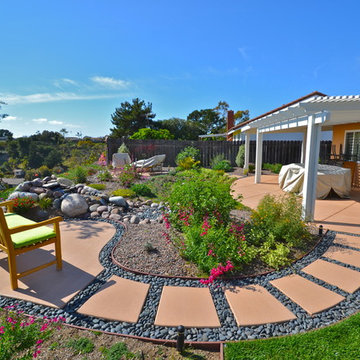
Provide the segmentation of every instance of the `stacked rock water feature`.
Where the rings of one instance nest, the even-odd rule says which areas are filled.
[[[128,201],[120,196],[110,196],[84,184],[75,184],[69,179],[53,175],[43,178],[45,179],[36,178],[31,181],[26,181],[18,185],[8,199],[23,198],[30,198],[36,201],[46,197],[53,199],[53,208],[57,209],[66,217],[72,218],[77,217],[88,217],[95,218],[99,217],[116,221],[129,222],[135,224],[146,224],[154,222],[162,222],[161,211],[164,207],[162,203],[158,204],[149,200],[145,201]]]

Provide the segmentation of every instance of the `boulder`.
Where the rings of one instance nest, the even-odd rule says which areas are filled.
[[[69,217],[75,217],[84,214],[88,211],[88,205],[86,201],[81,195],[77,194],[71,194],[67,196],[66,196],[61,203],[61,210],[64,214],[65,215]]]
[[[32,185],[35,187],[41,187],[43,186],[43,182],[40,178],[36,178],[32,181]]]
[[[52,189],[58,187],[59,187],[59,183],[57,181],[53,181],[48,183],[43,185],[44,188],[48,189]]]
[[[94,212],[98,210],[96,209],[98,209],[100,205],[98,204],[94,204],[90,206],[89,209],[90,212]]]
[[[139,224],[140,220],[140,218],[138,216],[134,215],[132,217],[131,215],[130,222],[132,224]]]
[[[104,205],[100,206],[97,208],[97,212],[101,213],[105,211],[108,211],[108,206],[102,206]]]
[[[113,220],[118,221],[121,219],[121,216],[117,214],[111,214],[109,217],[109,219]]]
[[[29,198],[35,200],[33,201],[38,201],[38,195],[34,193],[26,192],[16,191],[9,195],[8,199],[11,200],[17,198]]]
[[[46,191],[47,190],[42,187],[31,187],[29,191],[30,192],[35,193],[39,195],[46,192]]]
[[[101,215],[99,213],[95,211],[96,212],[91,212],[90,217],[93,218],[99,217]]]
[[[69,188],[73,186],[74,186],[74,185],[73,181],[72,181],[66,178],[60,177],[56,179],[58,180],[57,181],[60,185],[60,186],[64,187],[68,187]]]
[[[30,189],[32,185],[32,182],[28,181],[21,183],[15,188],[15,191],[20,192],[29,192]]]
[[[130,208],[126,200],[121,196],[114,196],[109,198],[109,202],[115,205],[123,207],[126,209]]]

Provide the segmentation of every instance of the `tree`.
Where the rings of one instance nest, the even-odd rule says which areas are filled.
[[[115,112],[111,115],[112,119],[112,122],[115,127],[111,129],[111,135],[117,137],[127,136],[132,134],[142,128],[149,128],[153,127],[153,119],[156,115],[152,111],[152,104],[148,102],[147,104],[142,100],[136,98],[132,100],[132,104],[126,101],[122,103],[120,107],[115,109]]]
[[[249,110],[238,110],[234,115],[234,117],[236,121],[237,125],[238,124],[242,122],[246,122],[245,121],[249,120]]]
[[[166,129],[173,135],[175,139],[180,140],[197,140],[199,135],[203,134],[203,130],[198,123],[179,118],[169,118],[171,119],[160,120],[155,122],[154,125],[157,129]]]
[[[130,135],[130,139],[158,139],[169,140],[174,138],[174,136],[166,129],[159,129],[159,130],[147,128],[143,128],[141,129],[140,129],[131,136]]]
[[[7,137],[8,140],[12,140],[13,138],[13,133],[6,129],[0,129],[0,137]]]
[[[226,124],[226,120],[220,116],[218,112],[212,109],[205,109],[201,110],[196,110],[189,114],[186,120],[199,124],[200,129],[202,130],[202,134],[209,134],[213,133],[214,134],[220,131]]]
[[[64,138],[69,132],[66,128],[62,128],[59,132],[63,135]]]
[[[0,120],[8,116],[8,114],[0,114]],[[6,105],[6,103],[2,101],[0,101],[0,110],[2,108],[1,105]]]

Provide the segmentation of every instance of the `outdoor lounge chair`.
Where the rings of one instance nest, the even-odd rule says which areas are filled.
[[[9,200],[0,203],[0,249],[8,254],[8,264],[10,276],[11,288],[14,290],[18,288],[18,279],[28,275],[51,265],[56,264],[57,270],[62,270],[61,246],[59,222],[63,220],[60,216],[37,223],[14,213],[12,213],[13,201]],[[16,256],[18,255],[54,243],[55,249],[56,260],[35,267],[18,274],[16,263]],[[7,213],[4,214],[2,206],[7,206]],[[53,224],[53,229],[48,227],[49,224]]]
[[[162,155],[156,155],[148,159],[140,160],[134,162],[130,165],[140,168],[148,170],[152,170],[154,171],[160,169],[161,171],[166,155],[164,154],[160,154]]]

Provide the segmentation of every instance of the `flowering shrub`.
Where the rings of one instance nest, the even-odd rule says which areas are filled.
[[[125,165],[124,168],[120,169],[120,174],[119,172],[118,178],[119,182],[122,186],[129,187],[137,180],[141,178],[141,175],[137,168],[133,166],[129,165]]]
[[[35,202],[33,199],[29,198],[15,198],[13,201],[13,211],[18,214],[23,214],[27,212],[30,209],[35,206]]]
[[[101,154],[97,162],[98,164],[98,165],[102,166],[106,166],[106,158],[105,153],[101,153]]]
[[[58,327],[61,322],[65,320],[65,319],[61,317],[52,319],[44,318],[45,322],[41,322],[33,317],[24,317],[21,311],[16,311],[14,305],[3,309],[4,310],[3,314],[0,318],[0,360],[11,360],[16,353],[27,351],[27,354],[21,359],[37,358],[41,351],[42,342],[50,336],[54,328]]]

